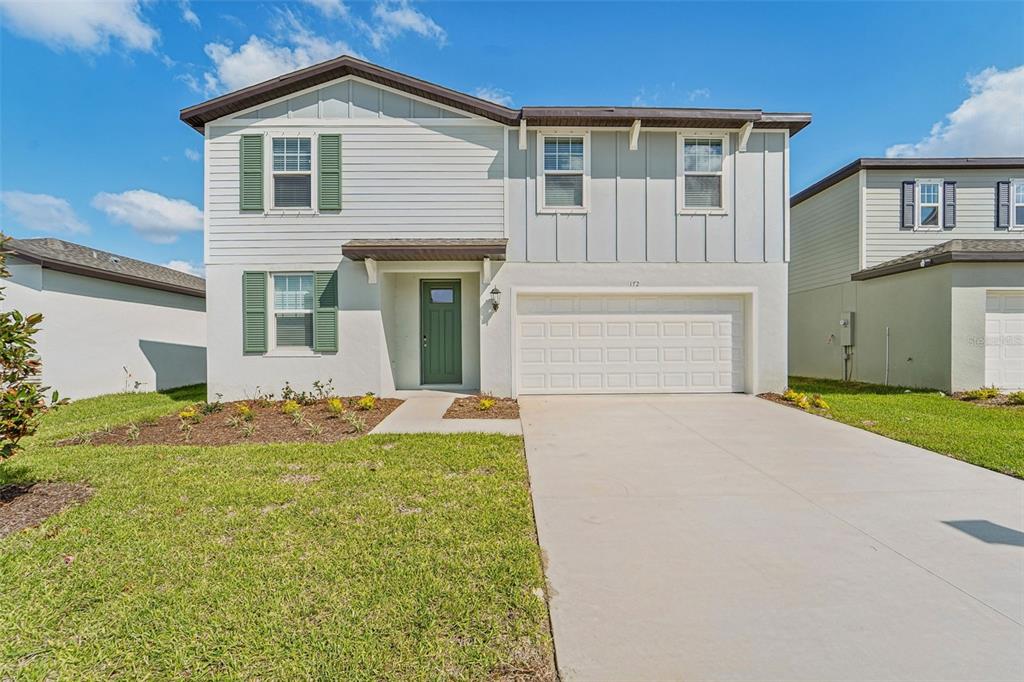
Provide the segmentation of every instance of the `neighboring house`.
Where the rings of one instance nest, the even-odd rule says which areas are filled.
[[[12,277],[0,283],[4,288],[3,309],[45,315],[37,338],[37,350],[42,362],[42,383],[59,391],[62,397],[79,398],[124,391],[150,391],[205,382],[206,376],[206,326],[204,280],[178,271],[53,238],[11,239],[7,244],[7,265]]]
[[[1024,390],[1024,158],[863,159],[852,163],[795,195],[792,200],[792,255],[789,286],[790,370],[793,374],[932,388],[950,391],[993,385],[1006,390]]]
[[[788,218],[789,137],[810,123],[810,115],[737,110],[594,107],[531,107],[512,109],[351,58],[342,57],[184,109],[180,118],[205,136],[205,227],[209,314],[209,390],[231,398],[329,379],[343,393],[433,387],[483,391],[503,396],[530,393],[716,392],[778,390],[786,384],[786,294]]]

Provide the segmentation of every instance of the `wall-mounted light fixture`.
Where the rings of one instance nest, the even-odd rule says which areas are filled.
[[[491,298],[490,299],[492,310],[496,312],[499,309],[502,292],[495,286],[489,293]]]

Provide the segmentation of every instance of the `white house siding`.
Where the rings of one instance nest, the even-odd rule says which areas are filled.
[[[518,131],[509,130],[509,260],[524,262],[751,262],[783,262],[785,258],[786,190],[786,134],[752,132],[745,152],[737,152],[737,134],[729,135],[734,172],[727,193],[727,215],[681,215],[677,213],[676,185],[676,132],[641,131],[637,151],[628,150],[629,132],[592,130],[590,136],[591,171],[589,212],[581,214],[537,213],[537,135],[531,130],[526,151],[518,150]]]
[[[791,258],[789,274],[789,289],[791,293],[847,282],[851,273],[859,270],[859,237],[860,205],[859,176],[855,174],[794,206],[791,211]]]
[[[43,365],[42,382],[58,390],[63,397],[80,398],[129,390],[150,391],[201,383],[206,380],[206,324],[205,303],[202,298],[50,270],[12,257],[10,263],[12,278],[6,283],[4,309],[43,313],[44,320],[36,342]]]
[[[1019,170],[942,170],[938,169],[904,170],[868,170],[865,191],[865,268],[953,239],[1024,239],[1024,232],[996,228],[995,207],[996,182],[1024,176],[1023,168]],[[917,231],[900,228],[900,189],[902,181],[918,178],[933,178],[957,181],[957,227],[933,231]]]

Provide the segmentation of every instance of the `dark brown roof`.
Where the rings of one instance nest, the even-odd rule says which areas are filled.
[[[342,246],[343,255],[353,260],[363,260],[367,258],[384,261],[462,260],[480,260],[486,257],[498,260],[505,258],[507,239],[468,239],[351,239]]]
[[[863,169],[915,170],[922,169],[1005,169],[1024,168],[1024,157],[952,157],[948,158],[860,158],[843,167],[794,195],[791,199],[791,207],[855,174]]]
[[[7,250],[21,258],[41,265],[45,268],[112,281],[205,298],[205,279],[161,266],[54,238],[35,238],[31,239],[11,239],[6,245]]]
[[[526,107],[516,110],[348,56],[341,56],[216,98],[180,111],[180,119],[201,133],[205,124],[269,101],[347,76],[351,75],[511,126],[517,125],[524,117],[530,125],[627,126],[639,118],[644,126],[663,127],[737,127],[749,121],[762,128],[788,128],[793,135],[811,122],[811,115],[801,113],[790,114],[764,113],[758,109],[709,109],[621,107]]]
[[[950,262],[969,262],[976,263],[999,262],[1024,262],[1024,239],[954,239],[877,265],[852,274],[851,279],[856,281],[876,278],[898,273],[921,269]]]

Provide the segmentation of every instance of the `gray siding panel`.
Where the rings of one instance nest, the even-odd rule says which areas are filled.
[[[677,261],[682,262],[703,262],[707,261],[706,240],[706,220],[704,216],[679,215],[677,219]]]
[[[853,175],[793,207],[791,213],[791,232],[790,291],[794,293],[847,282],[851,274],[860,268],[859,219],[859,176]],[[896,209],[898,221],[899,205]]]
[[[535,135],[530,135],[528,143],[526,171],[527,177],[527,260],[535,262],[555,262],[557,257],[556,215],[552,214],[540,214],[536,212],[537,202],[537,184],[536,180],[537,158],[537,141]]]
[[[675,170],[676,163],[675,144],[676,137],[674,133],[651,133],[646,137],[647,169],[646,218],[646,260],[653,262],[673,262],[677,259],[676,248],[676,223]]]
[[[587,216],[579,214],[565,214],[557,216],[557,231],[556,256],[558,261],[567,262],[582,262],[586,260],[587,248]]]
[[[749,139],[747,150],[736,154],[736,259],[740,262],[760,262],[764,260],[764,243],[765,223],[764,200],[764,160],[765,134],[752,133]]]
[[[617,258],[616,247],[616,183],[617,179],[616,160],[616,132],[591,132],[591,211],[588,216],[587,260],[593,262],[615,262]]]
[[[646,258],[646,168],[647,135],[640,140],[636,151],[629,151],[628,146],[628,134],[624,132],[616,133],[616,148],[618,173],[616,214],[617,226],[617,250],[619,262],[644,262]]]

